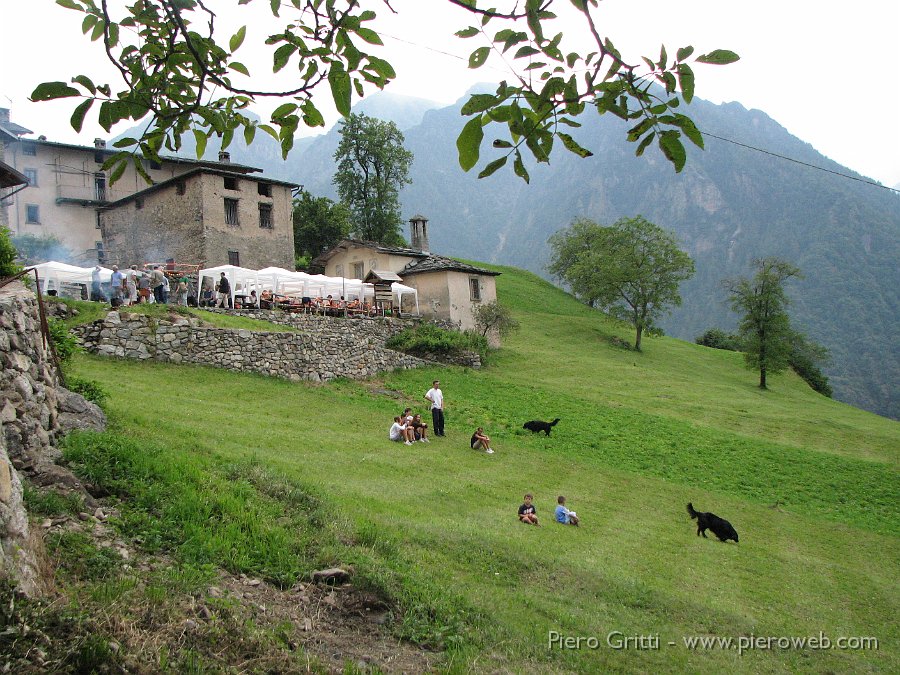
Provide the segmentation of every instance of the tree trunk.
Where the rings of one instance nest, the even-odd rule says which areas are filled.
[[[766,380],[766,371],[765,367],[760,367],[760,375],[759,388],[763,389],[767,389]]]
[[[642,325],[638,324],[636,328],[635,351],[641,351],[641,341],[643,329],[642,330]]]

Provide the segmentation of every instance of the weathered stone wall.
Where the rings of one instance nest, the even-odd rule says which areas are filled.
[[[36,574],[35,557],[30,548],[27,516],[23,506],[21,473],[40,484],[82,490],[82,486],[70,472],[54,463],[59,454],[54,444],[68,430],[78,427],[102,428],[106,421],[100,409],[59,385],[59,375],[41,335],[39,310],[34,293],[16,281],[0,289],[0,361],[2,365],[0,376],[0,573],[11,575],[25,592],[35,592]]]
[[[270,332],[202,327],[197,319],[177,318],[170,321],[157,320],[142,314],[110,312],[105,319],[74,330],[85,348],[94,353],[112,356],[177,363],[190,363],[220,367],[235,371],[253,372],[295,380],[325,381],[340,377],[363,379],[385,370],[419,367],[429,362],[384,347],[385,340],[405,327],[405,322],[398,320],[370,319],[349,319],[260,311],[246,314],[299,328],[297,332]]]

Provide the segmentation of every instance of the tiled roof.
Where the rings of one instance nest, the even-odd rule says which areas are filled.
[[[422,259],[412,261],[406,265],[403,269],[398,272],[401,277],[405,277],[414,274],[437,271],[458,271],[462,272],[495,276],[501,273],[478,267],[449,258],[442,256],[431,254]]]

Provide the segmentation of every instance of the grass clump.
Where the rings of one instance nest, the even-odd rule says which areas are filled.
[[[422,323],[412,328],[408,328],[389,339],[386,343],[386,347],[418,356],[436,355],[443,356],[457,356],[469,352],[476,352],[484,357],[488,347],[487,339],[483,336],[471,331],[461,332],[444,329],[432,323]]]
[[[23,491],[24,503],[29,514],[33,516],[57,516],[65,514],[78,514],[83,508],[83,499],[75,493],[61,494],[52,490],[42,490],[26,483]]]
[[[89,401],[101,405],[108,399],[108,394],[105,388],[97,381],[76,376],[67,376],[65,382],[66,388],[75,393],[79,394]]]

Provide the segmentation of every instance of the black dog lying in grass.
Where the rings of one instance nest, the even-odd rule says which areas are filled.
[[[550,422],[534,420],[527,422],[523,425],[523,429],[529,430],[533,433],[544,431],[547,436],[549,436],[552,428],[554,426],[561,420],[557,418]]]
[[[711,530],[718,538],[722,542],[732,539],[738,543],[738,534],[730,523],[726,520],[717,516],[710,512],[698,512],[693,508],[692,503],[688,503],[687,509],[691,519],[697,519],[697,535],[706,538],[706,529]]]

